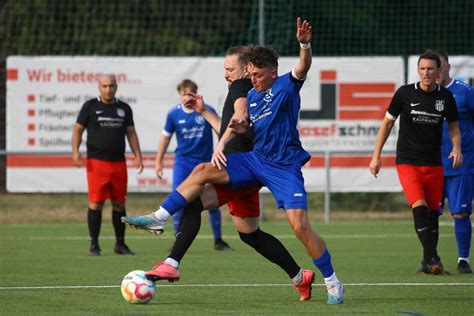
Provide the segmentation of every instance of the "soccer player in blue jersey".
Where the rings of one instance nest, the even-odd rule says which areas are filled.
[[[186,79],[178,84],[177,88],[181,101],[181,103],[174,106],[169,110],[156,155],[155,167],[156,175],[161,179],[163,175],[163,161],[164,155],[169,145],[172,136],[175,132],[177,140],[177,146],[175,150],[175,160],[173,168],[173,174],[172,187],[174,191],[188,176],[199,163],[208,162],[211,158],[213,150],[213,144],[212,127],[200,114],[194,111],[190,102],[192,98],[190,94],[196,94],[198,90],[197,84],[191,80]],[[228,244],[222,239],[221,226],[221,211],[217,208],[213,209],[209,209],[209,219],[214,238],[214,249],[221,251],[231,250]],[[183,210],[179,210],[173,217],[174,231],[178,234]],[[215,111],[210,105],[205,104],[206,108],[215,113]]]
[[[299,62],[290,72],[278,77],[278,55],[272,48],[257,46],[251,49],[248,68],[254,88],[248,93],[247,100],[248,117],[233,118],[229,126],[231,133],[226,133],[219,142],[214,152],[211,163],[200,164],[180,186],[168,196],[157,211],[149,215],[137,217],[123,217],[123,221],[135,227],[158,233],[163,232],[165,222],[177,209],[181,209],[200,195],[206,183],[227,184],[234,188],[262,185],[267,186],[274,196],[278,206],[285,210],[287,219],[295,234],[303,244],[314,263],[323,275],[327,289],[327,303],[332,304],[339,304],[344,302],[344,287],[337,277],[331,262],[331,257],[323,239],[311,227],[307,213],[307,198],[301,168],[311,157],[302,147],[297,128],[298,115],[300,107],[300,99],[299,92],[310,68],[312,60],[311,48],[312,28],[308,21],[298,18],[296,37],[300,44]],[[253,151],[249,152],[224,155],[223,150],[226,144],[236,133],[241,134],[249,129],[248,118],[254,131]]]
[[[448,56],[442,52],[437,52],[441,62],[440,75],[437,82],[448,89],[453,95],[456,102],[458,114],[458,122],[461,133],[462,151],[464,162],[459,168],[453,168],[451,162],[447,158],[453,147],[449,134],[447,123],[445,122],[443,128],[442,145],[441,149],[444,175],[444,197],[448,199],[449,207],[455,224],[454,228],[458,250],[458,273],[473,273],[468,260],[470,250],[472,231],[472,226],[470,216],[472,213],[472,200],[474,196],[474,88],[458,80],[451,78],[450,73],[450,66]],[[443,199],[440,211],[442,213],[444,206],[444,199]]]

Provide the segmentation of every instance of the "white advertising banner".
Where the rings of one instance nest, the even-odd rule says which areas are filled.
[[[75,122],[78,112],[84,102],[98,95],[97,78],[104,73],[115,73],[118,81],[117,97],[131,105],[142,150],[145,154],[145,171],[138,176],[129,157],[129,191],[170,191],[173,156],[168,157],[164,180],[157,179],[154,174],[154,156],[168,109],[179,102],[176,86],[181,80],[188,78],[197,82],[200,93],[220,114],[227,91],[227,84],[223,77],[223,58],[188,57],[184,58],[172,57],[60,57],[46,56],[36,57],[12,56],[7,58],[7,114],[6,118],[7,156],[7,190],[11,192],[87,192],[85,169],[72,166],[71,153],[72,126]],[[330,179],[332,191],[399,191],[400,187],[394,170],[393,154],[387,156],[385,170],[376,181],[370,175],[367,168],[378,127],[393,93],[403,82],[403,60],[398,57],[372,57],[368,58],[315,58],[307,80],[301,92],[302,102],[300,133],[304,147],[315,154],[311,162],[303,169],[308,191],[324,191],[326,183],[325,165],[322,153],[328,151],[337,152],[331,161]],[[291,71],[298,58],[280,58],[279,74]],[[396,128],[384,148],[390,151],[395,150]],[[175,145],[174,138],[168,150],[173,151]],[[85,152],[85,137],[81,150]]]
[[[449,63],[451,66],[450,73],[451,77],[467,83],[473,86],[474,80],[474,56],[449,56]],[[420,56],[410,56],[408,60],[408,83],[411,83],[419,81],[419,77],[417,71],[417,63]]]

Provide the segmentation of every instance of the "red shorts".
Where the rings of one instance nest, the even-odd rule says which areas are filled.
[[[102,202],[110,198],[115,201],[123,203],[125,201],[127,193],[127,181],[128,179],[126,161],[107,161],[95,159],[87,159],[87,168],[88,190],[89,202]]]
[[[443,194],[443,181],[444,179],[442,166],[437,166],[433,167],[429,166],[418,166],[402,164],[397,166],[397,170],[400,182],[403,188],[406,197],[409,203],[410,207],[418,200],[424,200],[427,202],[429,209],[438,211],[439,209]]]
[[[259,191],[261,187],[234,189],[228,187],[224,185],[213,185],[214,188],[217,194],[219,205],[227,204],[229,208],[231,215],[243,218],[246,217],[260,217],[259,196]]]

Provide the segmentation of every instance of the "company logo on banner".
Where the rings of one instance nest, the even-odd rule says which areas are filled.
[[[396,57],[391,58],[328,58],[318,63],[317,58],[313,63],[314,68],[308,77],[310,89],[314,91],[312,98],[307,95],[306,91],[302,90],[302,106],[299,129],[303,145],[309,151],[368,151],[373,150],[379,127],[392,97],[397,88],[403,84],[403,59]],[[392,130],[392,134],[389,138],[384,148],[388,150],[395,150],[398,123]]]

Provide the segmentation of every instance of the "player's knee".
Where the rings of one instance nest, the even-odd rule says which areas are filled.
[[[238,233],[241,240],[245,243],[252,247],[256,247],[255,246],[258,238],[259,230],[258,228],[256,231],[249,233],[243,233],[239,231]]]
[[[460,212],[462,213],[457,213],[452,215],[453,218],[457,218],[460,219],[465,217],[469,217],[470,215],[470,213],[466,212]]]
[[[296,236],[301,240],[306,240],[311,231],[311,228],[307,223],[303,222],[299,222],[295,223],[292,223],[292,228]]]
[[[199,182],[205,184],[210,178],[212,170],[211,169],[213,168],[211,164],[207,163],[200,163],[200,164],[196,166],[192,172],[191,176]]]

